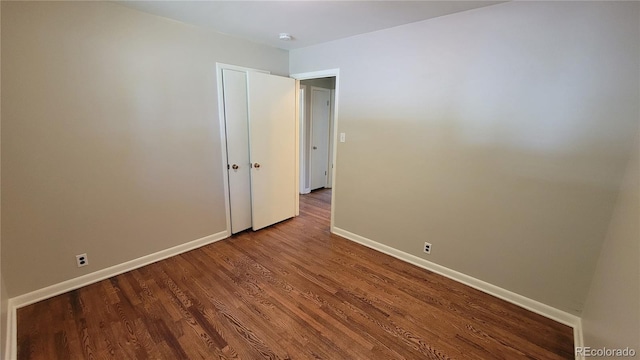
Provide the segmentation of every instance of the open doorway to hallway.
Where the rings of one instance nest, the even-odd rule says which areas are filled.
[[[332,187],[333,155],[333,140],[335,89],[335,77],[326,77],[300,81],[300,160],[300,193],[305,194],[314,190]]]
[[[317,215],[323,214],[330,219],[331,199],[331,192],[334,166],[333,161],[333,140],[335,91],[336,76],[304,80],[300,81],[300,115],[300,193],[306,201],[301,201],[301,214],[305,211],[304,207],[317,210]],[[310,206],[309,203],[318,205],[322,204],[324,207]]]
[[[299,182],[300,204],[308,194],[321,193],[329,203],[329,230],[333,233],[334,225],[335,202],[334,197],[338,185],[336,178],[338,165],[337,163],[338,143],[340,82],[339,69],[328,69],[310,72],[293,74],[289,75],[299,81],[299,137]],[[323,123],[319,120],[315,122],[320,129],[315,130],[315,135],[327,133],[327,137],[322,141],[322,145],[326,144],[326,150],[314,143],[314,119],[323,118],[327,122]],[[312,170],[319,176],[312,184]],[[314,158],[311,151],[317,151],[315,163],[318,168],[314,168]],[[316,104],[324,105],[324,109],[320,108],[314,109]],[[329,97],[329,104],[327,108],[327,89]],[[299,210],[302,214],[302,205]],[[324,174],[326,170],[326,179]]]

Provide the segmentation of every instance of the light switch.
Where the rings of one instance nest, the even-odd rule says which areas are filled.
[[[346,135],[344,134],[346,133],[340,133],[340,142],[343,143],[345,142]]]

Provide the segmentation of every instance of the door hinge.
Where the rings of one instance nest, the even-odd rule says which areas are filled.
[[[327,106],[331,105],[330,104],[330,101],[327,101]]]
[[[327,175],[327,172],[325,170],[325,175]]]

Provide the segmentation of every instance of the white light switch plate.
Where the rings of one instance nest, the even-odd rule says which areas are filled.
[[[346,137],[345,133],[340,133],[340,142],[343,143],[345,142]]]

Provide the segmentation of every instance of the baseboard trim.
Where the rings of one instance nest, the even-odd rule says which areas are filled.
[[[17,358],[17,321],[16,314],[18,309],[32,304],[103,280],[168,258],[224,239],[229,237],[230,233],[227,230],[214,234],[163,250],[132,260],[68,280],[25,294],[12,298],[8,299],[7,330],[7,349],[5,349],[5,358],[13,360]]]
[[[12,360],[17,359],[17,321],[16,308],[13,303],[12,299],[8,299],[7,305],[6,332],[7,330],[6,339],[6,347],[4,357],[4,359],[8,360]]]
[[[17,309],[57,295],[83,287],[97,282],[203,246],[222,240],[230,236],[227,230],[183,244],[104,269],[37,290],[8,300],[7,327],[7,336],[5,354],[5,359],[10,360],[17,359]],[[444,276],[548,318],[574,328],[574,347],[584,347],[581,321],[579,317],[475,278],[388,246],[334,226],[332,232],[347,239],[420,267]]]
[[[584,343],[583,331],[581,318],[578,318],[577,325],[573,326],[574,332],[574,343],[575,359],[578,360],[585,360],[585,359],[584,355],[578,355],[577,351],[575,351],[575,349],[580,348],[584,348],[585,344]]]
[[[581,321],[579,317],[564,311],[555,308],[489,283],[429,261],[345,230],[334,226],[332,232],[347,239],[420,267],[441,275],[501,299],[558,322],[571,327],[574,329],[574,346],[582,346],[582,336]]]

